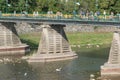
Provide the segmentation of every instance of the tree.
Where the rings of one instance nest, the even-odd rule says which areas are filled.
[[[99,0],[100,2],[99,3],[101,11],[102,10],[106,10],[110,12],[111,11],[116,11],[114,9],[115,5],[120,3],[119,0]]]
[[[43,12],[45,13],[50,10],[54,12],[55,14],[57,11],[61,11],[63,13],[68,13],[72,14],[72,13],[74,10],[78,12],[80,10],[88,11],[92,11],[96,12],[98,10],[102,12],[104,11],[102,10],[105,10],[109,12],[112,12],[110,11],[117,13],[119,13],[120,11],[119,6],[120,8],[120,0],[5,0],[0,0],[0,9],[2,12],[6,12],[7,9],[9,13],[10,12],[12,13],[13,11],[22,12],[20,11],[25,10],[29,12],[30,13],[32,13],[34,11],[39,11],[40,13]],[[76,5],[76,2],[79,2],[80,4],[81,5]],[[9,2],[7,3],[6,1],[7,1]],[[9,4],[11,5],[8,5]]]
[[[112,6],[111,4],[110,10],[116,13],[120,13],[120,0],[115,0],[113,4]]]
[[[5,12],[6,5],[5,0],[0,0],[0,10],[3,12]]]

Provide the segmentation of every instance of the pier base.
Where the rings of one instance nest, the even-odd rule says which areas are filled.
[[[116,75],[120,75],[120,33],[119,32],[115,32],[113,36],[113,39],[110,51],[108,62],[106,63],[102,66],[101,67],[101,76],[105,76],[112,75],[112,76]]]
[[[28,45],[24,44],[22,44],[19,38],[15,28],[14,25],[16,23],[8,22],[1,22],[0,25],[0,56],[7,56],[20,55],[20,56],[25,54],[25,53],[29,51],[29,49]]]
[[[63,27],[65,27],[65,25],[43,25],[42,37],[41,38],[37,54],[35,54],[27,60],[29,61],[27,62],[44,62],[55,61],[64,60],[76,58],[77,56],[71,49],[70,44],[69,46],[68,40],[64,31]]]
[[[120,75],[120,64],[111,64],[107,63],[102,66],[101,67],[101,76],[116,76]]]

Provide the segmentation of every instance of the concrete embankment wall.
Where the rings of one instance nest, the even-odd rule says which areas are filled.
[[[82,25],[78,24],[80,25],[76,24],[78,25],[74,24],[70,25],[72,24],[68,25],[66,25],[65,30],[65,32],[114,32],[114,31],[119,29],[119,27],[117,26],[99,26],[101,25],[97,26],[93,25],[86,25],[88,24],[84,25],[86,24]],[[18,33],[25,33],[36,32],[40,32],[42,29],[41,24],[35,24],[29,23],[19,22],[21,23],[16,23],[16,25],[15,26]]]

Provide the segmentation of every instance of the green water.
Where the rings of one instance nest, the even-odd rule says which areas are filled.
[[[78,58],[73,60],[63,61],[58,62],[42,63],[28,63],[25,61],[14,62],[4,63],[0,63],[0,80],[89,80],[90,73],[91,74],[99,74],[100,68],[100,66],[104,64],[107,60],[110,47],[101,47],[99,48],[76,48],[72,49],[75,50],[78,55]],[[56,71],[56,69],[58,69],[61,68],[61,71]]]

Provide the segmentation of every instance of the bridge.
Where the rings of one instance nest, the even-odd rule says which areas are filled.
[[[77,54],[71,50],[71,48],[68,42],[68,40],[64,31],[64,27],[68,24],[80,24],[97,25],[111,25],[116,26],[114,25],[120,26],[120,22],[118,21],[113,21],[95,20],[94,21],[88,20],[70,19],[55,19],[41,18],[17,17],[1,17],[0,20],[0,54],[3,55],[9,55],[20,54],[24,55],[23,53],[30,51],[28,45],[21,43],[21,42],[15,29],[14,24],[17,22],[37,23],[44,24],[42,27],[43,28],[41,38],[38,49],[37,53],[30,57],[29,58],[27,61],[30,62],[45,62],[61,60],[65,60],[70,59],[77,58]],[[101,67],[101,75],[110,75],[115,74],[120,75],[120,59],[119,61],[120,55],[120,45],[120,36],[119,32],[115,32],[113,37],[113,41],[111,47],[109,58],[107,62],[102,66]]]
[[[70,18],[72,19],[64,18],[59,18],[61,19],[55,18],[49,18],[45,17],[47,18],[43,18],[29,17],[0,17],[0,22],[21,22],[34,23],[49,24],[62,24],[66,25],[69,24],[83,24],[98,25],[114,25],[119,26],[120,25],[120,21],[118,20],[100,20],[102,19],[96,20],[88,20],[78,19],[74,19]]]

